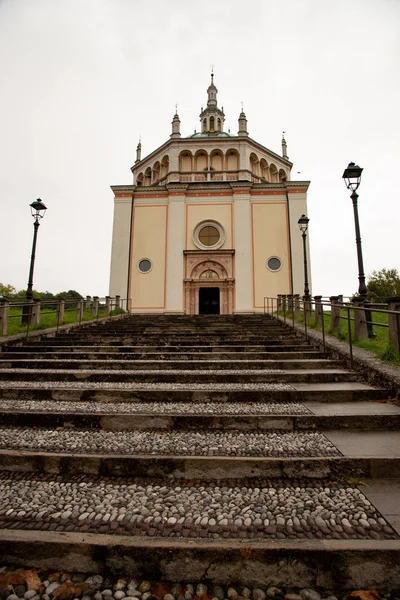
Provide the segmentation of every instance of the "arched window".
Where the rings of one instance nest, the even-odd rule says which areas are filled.
[[[250,168],[251,172],[255,175],[259,175],[260,173],[260,164],[257,156],[253,153],[251,153],[250,156]]]
[[[152,182],[155,183],[160,177],[160,164],[158,160],[154,165],[153,167]]]
[[[205,151],[200,151],[196,153],[195,158],[195,171],[202,171],[208,168],[208,164],[207,155]]]
[[[271,164],[270,167],[270,174],[271,182],[275,183],[278,182],[278,172],[277,167],[273,164]]]
[[[211,168],[218,171],[222,171],[223,169],[223,156],[221,151],[217,150],[211,154]]]
[[[213,132],[214,132],[215,128],[214,127],[214,122],[215,120],[213,116],[211,116],[210,119],[210,131]]]
[[[192,156],[191,152],[187,151],[185,151],[181,153],[180,158],[180,171],[184,172],[188,172],[192,171]]]
[[[160,176],[161,178],[166,176],[169,170],[169,158],[167,154],[166,156],[164,156],[161,162],[160,169]]]
[[[280,169],[279,172],[279,182],[283,182],[286,181],[287,177],[287,176],[286,172],[282,169]]]
[[[151,184],[151,168],[149,167],[145,170],[144,179],[144,186],[150,186]]]
[[[137,176],[137,180],[136,185],[138,186],[142,186],[143,184],[143,180],[144,176],[142,172]]]
[[[261,159],[260,162],[260,172],[261,176],[264,180],[269,181],[269,171],[268,164],[265,159]]]

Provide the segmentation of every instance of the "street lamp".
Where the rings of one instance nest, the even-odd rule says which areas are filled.
[[[310,301],[310,296],[308,278],[308,268],[307,257],[306,240],[306,236],[308,228],[309,218],[303,214],[298,221],[299,228],[302,233],[303,243],[304,267],[304,294],[305,300]]]
[[[360,229],[358,213],[358,197],[357,190],[360,184],[363,168],[360,167],[351,161],[345,170],[342,177],[344,179],[346,187],[352,192],[350,197],[351,197],[353,205],[356,239],[356,243],[358,263],[358,278],[359,282],[358,293],[363,304],[370,304],[367,301],[367,289],[365,279]],[[369,338],[375,338],[371,321],[371,311],[366,311],[366,316],[368,335]]]
[[[42,219],[47,209],[47,208],[40,198],[30,204],[31,212],[34,221],[33,225],[34,229],[30,266],[28,284],[26,295],[26,299],[27,303],[31,303],[33,300],[33,278],[35,259],[36,248],[38,229],[40,225],[40,219]],[[22,323],[27,323],[30,321],[31,313],[31,306],[28,305],[24,307],[23,312]]]

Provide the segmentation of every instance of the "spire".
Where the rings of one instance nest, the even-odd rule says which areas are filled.
[[[238,136],[248,136],[247,125],[247,119],[243,109],[243,101],[242,104],[241,111],[239,116],[238,123],[239,127]]]
[[[224,112],[217,105],[217,95],[218,91],[214,83],[214,73],[212,67],[211,78],[211,82],[207,90],[208,98],[205,110],[201,109],[200,117],[202,133],[217,134],[223,131],[224,117]]]
[[[285,131],[283,131],[282,134],[282,155],[284,159],[288,160],[287,150],[287,146],[285,138]]]
[[[141,158],[141,147],[142,149],[141,141],[141,137],[139,137],[139,140],[136,151],[136,159],[135,163],[140,162]]]
[[[172,131],[170,137],[173,138],[179,138],[181,137],[180,128],[180,123],[181,123],[178,115],[177,110],[178,105],[176,103],[175,108],[175,113],[172,122]]]
[[[209,108],[216,108],[217,106],[217,96],[218,90],[214,84],[214,76],[213,69],[212,67],[211,78],[211,83],[207,90],[208,97],[207,106]]]

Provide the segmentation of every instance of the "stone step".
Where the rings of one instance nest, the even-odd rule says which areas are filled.
[[[329,368],[336,369],[341,366],[342,362],[328,359],[312,358],[314,359],[295,358],[278,360],[274,359],[255,359],[229,360],[216,357],[201,360],[195,359],[190,360],[166,359],[152,360],[138,358],[134,360],[120,358],[112,360],[96,358],[87,359],[79,358],[58,359],[54,358],[26,359],[18,358],[12,359],[7,357],[7,359],[0,358],[0,369],[32,369],[36,367],[42,369],[77,369],[94,370],[98,369],[137,370],[147,370],[151,371],[162,370],[217,370],[231,369],[239,370],[271,370],[279,369],[283,370],[294,369],[325,369]]]
[[[151,383],[91,382],[83,381],[75,382],[0,380],[0,398],[7,400],[35,400],[79,402],[89,401],[105,403],[124,402],[134,403],[139,402],[182,402],[203,403],[216,402],[221,404],[221,409],[225,403],[305,402],[312,401],[326,404],[356,402],[370,400],[384,401],[395,397],[395,390],[374,387],[359,382],[293,383]]]
[[[229,383],[234,379],[235,383],[275,382],[279,384],[297,382],[317,383],[334,382],[352,382],[358,379],[358,374],[346,370],[333,368],[307,369],[222,369],[183,369],[179,370],[167,369],[139,369],[133,370],[123,369],[68,369],[0,368],[0,381],[39,380],[43,382],[60,381],[116,382],[137,383],[141,382],[158,383],[199,383],[204,379],[209,383]]]
[[[17,427],[76,428],[88,428],[119,431],[137,429],[222,430],[269,431],[336,430],[393,430],[400,429],[400,407],[394,405],[374,402],[351,402],[346,404],[336,403],[331,404],[311,402],[303,404],[293,402],[281,403],[237,403],[149,402],[116,402],[110,403],[43,400],[4,400],[0,401],[0,425]]]
[[[314,359],[325,359],[324,353],[317,350],[301,351],[260,352],[254,351],[229,352],[201,351],[194,352],[190,351],[172,351],[168,348],[154,352],[147,352],[143,350],[131,350],[121,347],[117,352],[113,349],[105,350],[101,347],[91,348],[85,348],[82,352],[79,348],[72,350],[53,348],[46,348],[45,352],[36,349],[31,351],[26,348],[22,351],[10,351],[0,352],[0,361],[31,359],[45,359],[50,358],[66,360],[71,359],[105,359],[114,361],[123,360],[134,360],[143,359],[156,361],[161,360],[188,360],[192,361],[209,360],[234,360],[238,361],[255,360]]]
[[[316,478],[331,481],[350,477],[357,480],[367,477],[378,478],[400,478],[400,431],[345,431],[332,430],[320,432],[313,431],[285,432],[211,431],[206,432],[153,430],[109,431],[6,427],[0,430],[0,465],[7,471],[59,474],[105,476],[183,479],[190,480],[213,480],[217,482],[222,478]]]

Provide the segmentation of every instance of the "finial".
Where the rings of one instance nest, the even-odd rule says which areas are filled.
[[[175,105],[175,111],[177,115],[178,106],[177,102]]]
[[[211,76],[215,75],[214,74],[214,64],[211,64]]]
[[[284,141],[285,137],[286,131],[283,131],[282,134],[282,138]]]
[[[243,113],[243,101],[241,101],[241,110]]]

